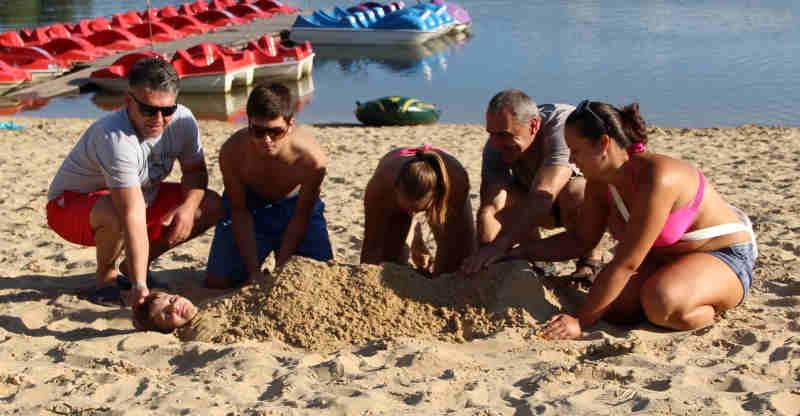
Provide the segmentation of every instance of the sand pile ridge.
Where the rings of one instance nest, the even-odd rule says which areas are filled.
[[[436,279],[428,279],[407,267],[391,264],[378,266],[325,263],[297,257],[289,263],[274,281],[263,281],[234,294],[212,301],[201,308],[199,329],[187,334],[182,334],[180,338],[226,343],[248,340],[278,339],[292,345],[314,350],[330,350],[349,344],[359,344],[371,340],[405,336],[458,342],[488,336],[506,327],[534,327],[546,320],[561,309],[561,303],[552,290],[546,287],[542,276],[524,262],[518,261],[494,265],[469,280],[453,275],[444,275]]]

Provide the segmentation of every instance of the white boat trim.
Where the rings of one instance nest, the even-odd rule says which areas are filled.
[[[179,83],[180,87],[180,91],[190,93],[226,93],[230,91],[233,86],[250,86],[253,82],[254,76],[254,69],[251,65],[250,67],[243,68],[223,74],[215,74],[185,75],[181,76]]]
[[[275,80],[290,80],[294,81],[299,80],[305,75],[310,73],[313,63],[314,54],[299,60],[286,60],[280,63],[267,64],[263,65],[256,65],[254,68],[254,78],[265,78]]]

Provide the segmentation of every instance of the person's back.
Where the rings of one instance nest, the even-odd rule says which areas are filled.
[[[407,148],[391,151],[381,159],[365,190],[364,199],[365,219],[364,236],[360,262],[374,264],[386,261],[404,263],[411,261],[420,272],[436,274],[456,271],[462,260],[475,250],[475,236],[474,219],[469,199],[470,186],[467,172],[456,158],[442,150],[426,145],[418,148]],[[428,261],[429,253],[421,239],[415,218],[416,214],[425,212],[436,242],[436,256],[431,267]]]

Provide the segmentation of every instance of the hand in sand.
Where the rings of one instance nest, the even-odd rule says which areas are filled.
[[[261,270],[258,270],[258,271],[250,273],[247,279],[243,284],[243,286],[248,286],[256,283],[256,282],[265,280],[265,276]]]
[[[168,244],[172,246],[176,245],[186,240],[190,235],[192,231],[196,212],[192,207],[181,205],[163,219],[163,225],[169,227],[169,233],[167,237]]]
[[[462,262],[461,269],[463,273],[468,275],[473,274],[493,263],[501,259],[506,253],[498,248],[492,243],[478,249],[478,252],[467,258]]]
[[[546,339],[555,340],[567,340],[574,339],[580,336],[582,332],[579,320],[567,314],[559,314],[552,318],[547,324],[543,331],[543,335]]]

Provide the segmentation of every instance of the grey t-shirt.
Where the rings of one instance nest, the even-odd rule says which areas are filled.
[[[140,142],[138,137],[125,109],[110,114],[98,120],[87,129],[63,162],[50,185],[48,192],[48,200],[55,198],[65,191],[88,193],[102,189],[141,186],[146,203],[150,205],[157,196],[159,184],[170,174],[175,160],[179,159],[182,164],[191,163],[204,158],[197,122],[189,109],[180,105],[160,137],[150,139]]]
[[[506,164],[502,159],[500,152],[493,149],[487,142],[483,150],[481,175],[483,182],[491,183],[514,184],[528,192],[539,169],[544,166],[562,166],[573,167],[569,161],[570,154],[564,138],[564,127],[567,117],[576,107],[566,104],[543,104],[538,107],[541,119],[540,129],[530,149],[511,165]]]

